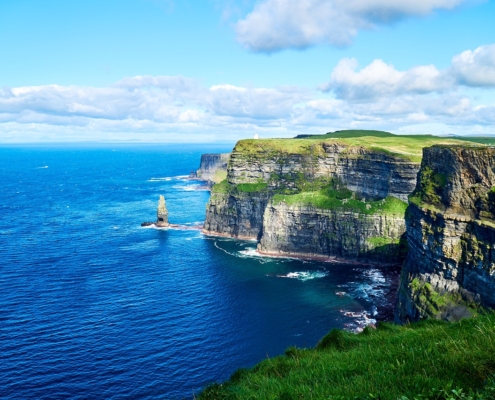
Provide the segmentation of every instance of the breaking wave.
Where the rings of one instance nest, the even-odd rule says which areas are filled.
[[[328,272],[324,271],[302,271],[300,272],[291,272],[285,275],[276,275],[276,277],[283,278],[297,279],[301,281],[305,281],[314,279],[323,278],[327,276],[328,276]]]

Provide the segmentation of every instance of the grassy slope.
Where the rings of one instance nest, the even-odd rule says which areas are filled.
[[[338,209],[365,214],[375,214],[377,213],[390,215],[403,216],[407,207],[407,203],[393,197],[388,197],[385,199],[377,201],[368,201],[366,202],[352,198],[352,192],[347,189],[336,190],[329,188],[324,188],[318,191],[302,192],[294,195],[276,194],[273,198],[274,204],[284,203],[290,206],[299,204],[310,205],[322,209]]]
[[[422,155],[422,149],[436,144],[448,144],[467,145],[466,141],[471,141],[473,145],[480,145],[474,140],[479,138],[466,138],[458,139],[437,137],[429,135],[395,135],[387,132],[375,131],[354,131],[340,131],[323,135],[317,135],[305,138],[297,139],[268,139],[256,140],[252,139],[239,141],[236,145],[234,151],[243,153],[247,156],[254,156],[264,154],[268,156],[275,153],[294,154],[310,154],[319,152],[318,144],[322,142],[330,143],[335,142],[354,147],[362,147],[371,150],[381,151],[389,154],[416,162],[420,162]]]
[[[265,360],[249,370],[240,370],[234,373],[228,383],[211,385],[200,395],[199,399],[381,399],[456,399],[460,398],[495,399],[495,313],[451,324],[432,320],[406,326],[398,326],[387,323],[378,325],[378,330],[367,328],[359,335],[335,330],[323,338],[315,349],[288,349],[285,355]]]

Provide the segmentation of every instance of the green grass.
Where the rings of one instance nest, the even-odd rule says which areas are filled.
[[[391,215],[403,216],[407,207],[407,203],[394,197],[387,197],[386,199],[375,201],[364,201],[353,198],[353,192],[346,188],[338,189],[328,187],[317,191],[300,193],[291,195],[281,194],[274,195],[273,200],[274,204],[284,203],[290,206],[299,205],[309,205],[318,208],[331,210],[336,209],[364,214],[378,214],[376,213]]]
[[[491,146],[494,146],[495,144],[495,137],[455,137],[456,139],[473,142]]]
[[[231,185],[228,183],[227,179],[225,179],[220,182],[213,185],[211,192],[212,193],[229,193],[230,189],[231,191]]]
[[[442,202],[441,195],[447,182],[447,177],[444,175],[439,173],[435,173],[430,167],[423,167],[419,172],[418,180],[419,182],[418,188],[413,191],[409,196],[409,200],[416,205],[426,204],[430,204],[437,207],[442,207]]]
[[[269,185],[265,182],[259,182],[257,183],[249,183],[237,184],[236,187],[239,192],[251,193],[265,191]]]
[[[314,140],[329,138],[351,138],[367,136],[380,137],[390,137],[397,136],[392,133],[384,131],[370,130],[342,130],[340,131],[330,132],[326,134],[322,135],[299,135],[295,138],[302,138]]]
[[[481,145],[474,140],[479,138],[453,138],[437,137],[430,135],[395,135],[389,132],[375,131],[361,131],[352,130],[348,131],[340,131],[323,135],[317,135],[305,138],[295,139],[252,139],[239,141],[236,145],[234,151],[242,154],[248,158],[270,158],[275,159],[284,155],[296,154],[318,156],[324,153],[322,143],[338,143],[353,148],[361,147],[371,151],[381,152],[390,156],[401,158],[420,163],[422,156],[422,149],[436,144],[451,145],[464,145],[471,140],[471,145]]]
[[[267,359],[250,369],[238,370],[227,383],[210,385],[198,396],[200,400],[213,399],[217,400],[228,399],[379,399],[383,400],[394,399],[406,400],[419,399],[495,399],[495,314],[482,315],[453,324],[431,320],[401,327],[389,323],[379,324],[377,329],[366,328],[360,335],[337,330],[332,331],[313,349],[289,348],[283,356]]]
[[[266,182],[248,183],[234,185],[230,185],[226,178],[220,182],[215,184],[212,188],[212,193],[231,193],[236,191],[241,192],[248,193],[261,192],[267,190],[268,185]]]
[[[386,237],[379,236],[375,237],[371,237],[367,239],[368,242],[375,247],[385,246],[388,245],[393,244],[397,244],[400,242],[397,240],[395,240],[389,237]]]

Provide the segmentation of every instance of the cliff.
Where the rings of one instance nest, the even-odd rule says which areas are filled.
[[[230,155],[230,153],[222,153],[220,154],[202,154],[199,168],[196,172],[196,177],[203,180],[212,182],[217,183],[223,180],[226,176],[227,166]]]
[[[345,186],[363,198],[381,199],[391,195],[405,201],[409,193],[414,189],[419,163],[408,158],[388,153],[380,149],[367,148],[359,144],[353,145],[342,140],[332,140],[316,141],[305,139],[280,140],[246,140],[238,142],[232,153],[228,169],[228,182],[233,185],[257,184],[266,183],[266,188],[273,191],[282,190],[288,193],[306,191],[323,186],[332,178],[336,178]]]
[[[440,319],[455,320],[471,315],[479,306],[495,308],[495,148],[459,146],[449,147],[435,146],[424,150],[424,155],[415,191],[411,194],[406,215],[407,237],[409,251],[402,270],[396,314],[396,322],[413,321],[427,317]]]
[[[342,209],[323,209],[301,204],[289,205],[282,201],[278,203],[276,201],[270,203],[266,208],[263,219],[264,230],[258,249],[262,253],[306,256],[317,257],[327,257],[331,256],[342,259],[364,259],[368,261],[385,262],[394,262],[404,257],[405,248],[400,241],[405,229],[403,212],[393,213],[378,212],[369,214],[364,212],[358,213]]]
[[[429,137],[414,137],[397,136],[387,133],[345,131],[327,135],[322,138],[253,140],[243,140],[237,143],[229,160],[226,180],[214,186],[207,208],[204,234],[259,240],[259,249],[262,253],[357,259],[370,261],[397,262],[404,253],[400,238],[405,231],[404,214],[407,196],[414,189],[420,164],[422,146],[439,142],[453,143],[459,141]]]
[[[230,157],[226,180],[214,186],[207,207],[204,234],[259,240],[258,249],[261,253],[326,257],[397,262],[404,253],[401,238],[405,230],[404,217],[407,196],[414,189],[420,164],[422,143],[436,143],[441,139],[430,137],[407,137],[371,131],[342,131],[319,138],[292,139],[244,140],[237,143]]]

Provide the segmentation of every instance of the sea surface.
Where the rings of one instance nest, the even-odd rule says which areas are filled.
[[[192,227],[202,224],[210,192],[197,190],[199,183],[183,178],[198,167],[201,153],[230,151],[230,146],[100,145],[0,147],[0,399],[190,399],[209,383],[225,380],[238,368],[249,367],[266,358],[281,355],[288,346],[311,347],[332,328],[355,329],[390,312],[395,269],[336,263],[327,263],[260,257],[255,250],[257,243],[205,237],[197,229],[183,230],[141,228],[140,222],[155,220],[158,195],[165,194],[171,222]]]

